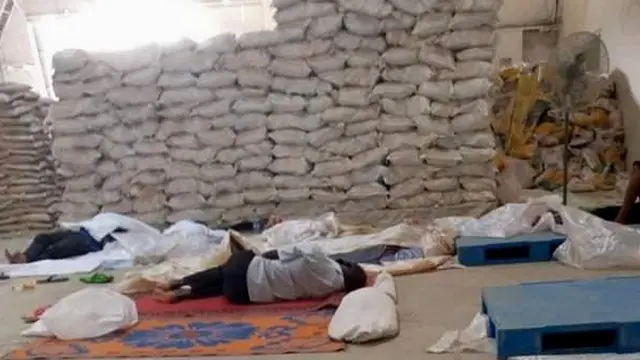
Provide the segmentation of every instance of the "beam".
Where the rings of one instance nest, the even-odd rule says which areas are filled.
[[[4,34],[4,31],[9,21],[9,19],[14,10],[15,6],[14,0],[5,0],[0,8],[0,43],[2,39]]]

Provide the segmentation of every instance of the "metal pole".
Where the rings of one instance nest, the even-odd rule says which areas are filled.
[[[563,205],[567,206],[568,202],[568,193],[569,171],[569,148],[570,136],[569,132],[570,126],[569,127],[570,115],[568,109],[565,109],[564,114],[564,130],[565,134],[563,156],[563,191],[562,193]]]

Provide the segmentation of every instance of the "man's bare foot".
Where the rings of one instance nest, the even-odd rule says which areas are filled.
[[[182,285],[182,282],[178,280],[171,280],[173,281],[163,282],[159,282],[156,284],[156,288],[161,290],[164,291],[170,291],[174,290],[178,288]]]
[[[418,225],[420,223],[419,219],[415,217],[410,217],[412,218],[407,218],[404,220],[405,224],[410,225]]]
[[[269,228],[274,226],[283,222],[284,220],[283,218],[276,215],[271,215],[273,216],[270,216],[266,225],[266,228]]]
[[[168,304],[177,302],[179,299],[177,295],[174,291],[166,291],[158,289],[155,289],[153,295],[154,299],[159,302]]]
[[[6,249],[4,251],[5,257],[10,264],[15,264],[26,263],[26,258],[23,254],[19,252],[13,253],[13,254]]]

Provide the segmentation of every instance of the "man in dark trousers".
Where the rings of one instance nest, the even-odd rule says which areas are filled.
[[[35,237],[25,251],[12,253],[5,248],[5,256],[8,262],[13,264],[22,263],[29,263],[42,260],[49,260],[69,258],[84,255],[91,252],[96,252],[102,250],[106,244],[116,241],[109,233],[101,239],[95,239],[84,227],[77,230],[66,230],[40,234]],[[118,228],[113,232],[126,232],[126,229]]]
[[[349,292],[364,287],[367,281],[367,274],[359,265],[329,258],[317,245],[306,244],[287,247],[260,255],[248,250],[241,250],[234,252],[226,263],[221,266],[205,270],[161,286],[155,291],[156,299],[162,302],[177,302],[182,300],[220,296],[224,296],[232,303],[240,304],[263,303],[310,298],[321,298],[335,292],[344,291]]]

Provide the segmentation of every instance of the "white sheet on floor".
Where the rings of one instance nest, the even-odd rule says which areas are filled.
[[[61,275],[92,272],[98,269],[109,270],[130,268],[134,266],[134,261],[148,262],[152,263],[156,260],[184,259],[190,257],[196,257],[208,254],[222,242],[226,235],[226,231],[212,230],[203,225],[190,221],[181,221],[171,226],[162,233],[156,229],[130,217],[112,213],[102,213],[89,220],[75,223],[65,223],[61,224],[64,228],[76,230],[82,227],[86,229],[96,238],[101,238],[110,233],[117,241],[106,246],[104,250],[69,259],[51,260],[46,260],[25,264],[0,264],[0,271],[13,278]],[[129,230],[123,233],[112,233],[117,227]]]
[[[392,245],[408,247],[418,247],[425,250],[425,256],[452,255],[453,234],[438,227],[432,226],[425,227],[409,225],[402,223],[374,233],[361,235],[334,236],[315,237],[313,241],[305,241],[297,243],[302,246],[306,243],[319,247],[327,254],[331,255],[348,253],[354,251],[374,247],[380,245]],[[243,239],[255,252],[260,253],[274,249],[269,243],[263,241],[263,237],[256,236]],[[276,239],[275,242],[283,244],[287,244],[286,239]],[[277,248],[280,248],[293,245],[288,244]]]
[[[4,264],[0,265],[0,272],[4,273],[12,278],[27,277],[41,277],[55,275],[67,275],[79,273],[86,273],[94,271],[98,269],[119,269],[133,267],[133,258],[125,249],[115,246],[104,250],[69,259],[51,260],[45,260],[24,264]]]

